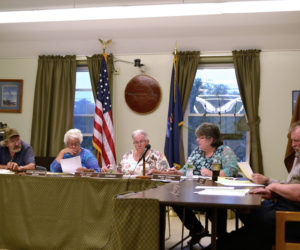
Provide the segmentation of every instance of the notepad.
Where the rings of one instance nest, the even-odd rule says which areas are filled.
[[[63,173],[75,173],[77,169],[82,167],[81,163],[81,159],[80,156],[78,156],[74,157],[65,159],[61,159],[61,161],[60,161]]]
[[[251,180],[252,180],[252,178],[253,172],[251,167],[248,162],[238,162],[238,165],[241,170],[246,177]]]

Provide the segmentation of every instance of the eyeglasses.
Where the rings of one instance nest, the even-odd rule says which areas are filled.
[[[200,140],[210,139],[212,137],[206,136],[200,136],[196,138]]]
[[[79,147],[80,145],[80,143],[68,143],[67,146],[70,147]]]
[[[7,140],[10,142],[8,143],[15,144],[19,144],[21,140],[20,139],[19,137],[15,139],[11,139]]]
[[[143,140],[140,140],[142,141],[134,141],[133,143],[134,145],[143,144],[147,141]]]

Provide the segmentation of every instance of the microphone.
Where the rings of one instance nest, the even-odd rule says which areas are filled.
[[[145,149],[142,154],[137,163],[138,164],[145,156],[148,151],[151,147],[150,143],[149,145],[148,143],[145,147]]]

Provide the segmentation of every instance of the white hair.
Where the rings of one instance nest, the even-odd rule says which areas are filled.
[[[83,136],[80,130],[78,129],[71,129],[67,131],[64,136],[64,142],[66,146],[67,144],[67,143],[69,139],[69,138],[74,139],[78,139],[80,143],[81,144],[83,140]]]
[[[142,134],[144,136],[145,140],[149,140],[149,138],[147,132],[141,129],[139,129],[134,131],[133,131],[132,135],[132,139],[134,139],[136,135],[137,136],[138,134]]]

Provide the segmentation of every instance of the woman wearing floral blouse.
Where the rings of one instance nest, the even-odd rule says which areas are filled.
[[[225,145],[224,147],[219,128],[215,125],[210,123],[203,123],[197,128],[195,133],[197,137],[198,147],[192,151],[190,157],[194,166],[193,175],[212,176],[211,166],[213,162],[221,163],[221,167],[220,176],[236,176],[238,172],[237,158],[232,149]],[[190,231],[192,238],[190,242],[191,246],[199,242],[199,240],[207,234],[207,232],[197,218],[191,209],[186,208],[185,217],[185,225]],[[226,227],[227,213],[226,209],[218,209],[218,216],[217,235],[219,236],[225,232],[226,232]],[[182,220],[183,215],[183,207],[174,207],[175,211]],[[181,170],[171,170],[175,173],[184,175],[186,171],[186,166],[185,164]],[[207,210],[209,218],[211,212]]]
[[[147,133],[143,130],[135,130],[132,134],[133,144],[135,149],[132,150],[123,155],[122,159],[118,167],[118,171],[125,174],[142,175],[143,169],[143,161],[138,162],[145,149],[145,147],[149,142],[149,138]],[[146,174],[150,175],[154,173],[167,173],[169,166],[168,162],[163,153],[151,149],[146,153],[145,160]]]

